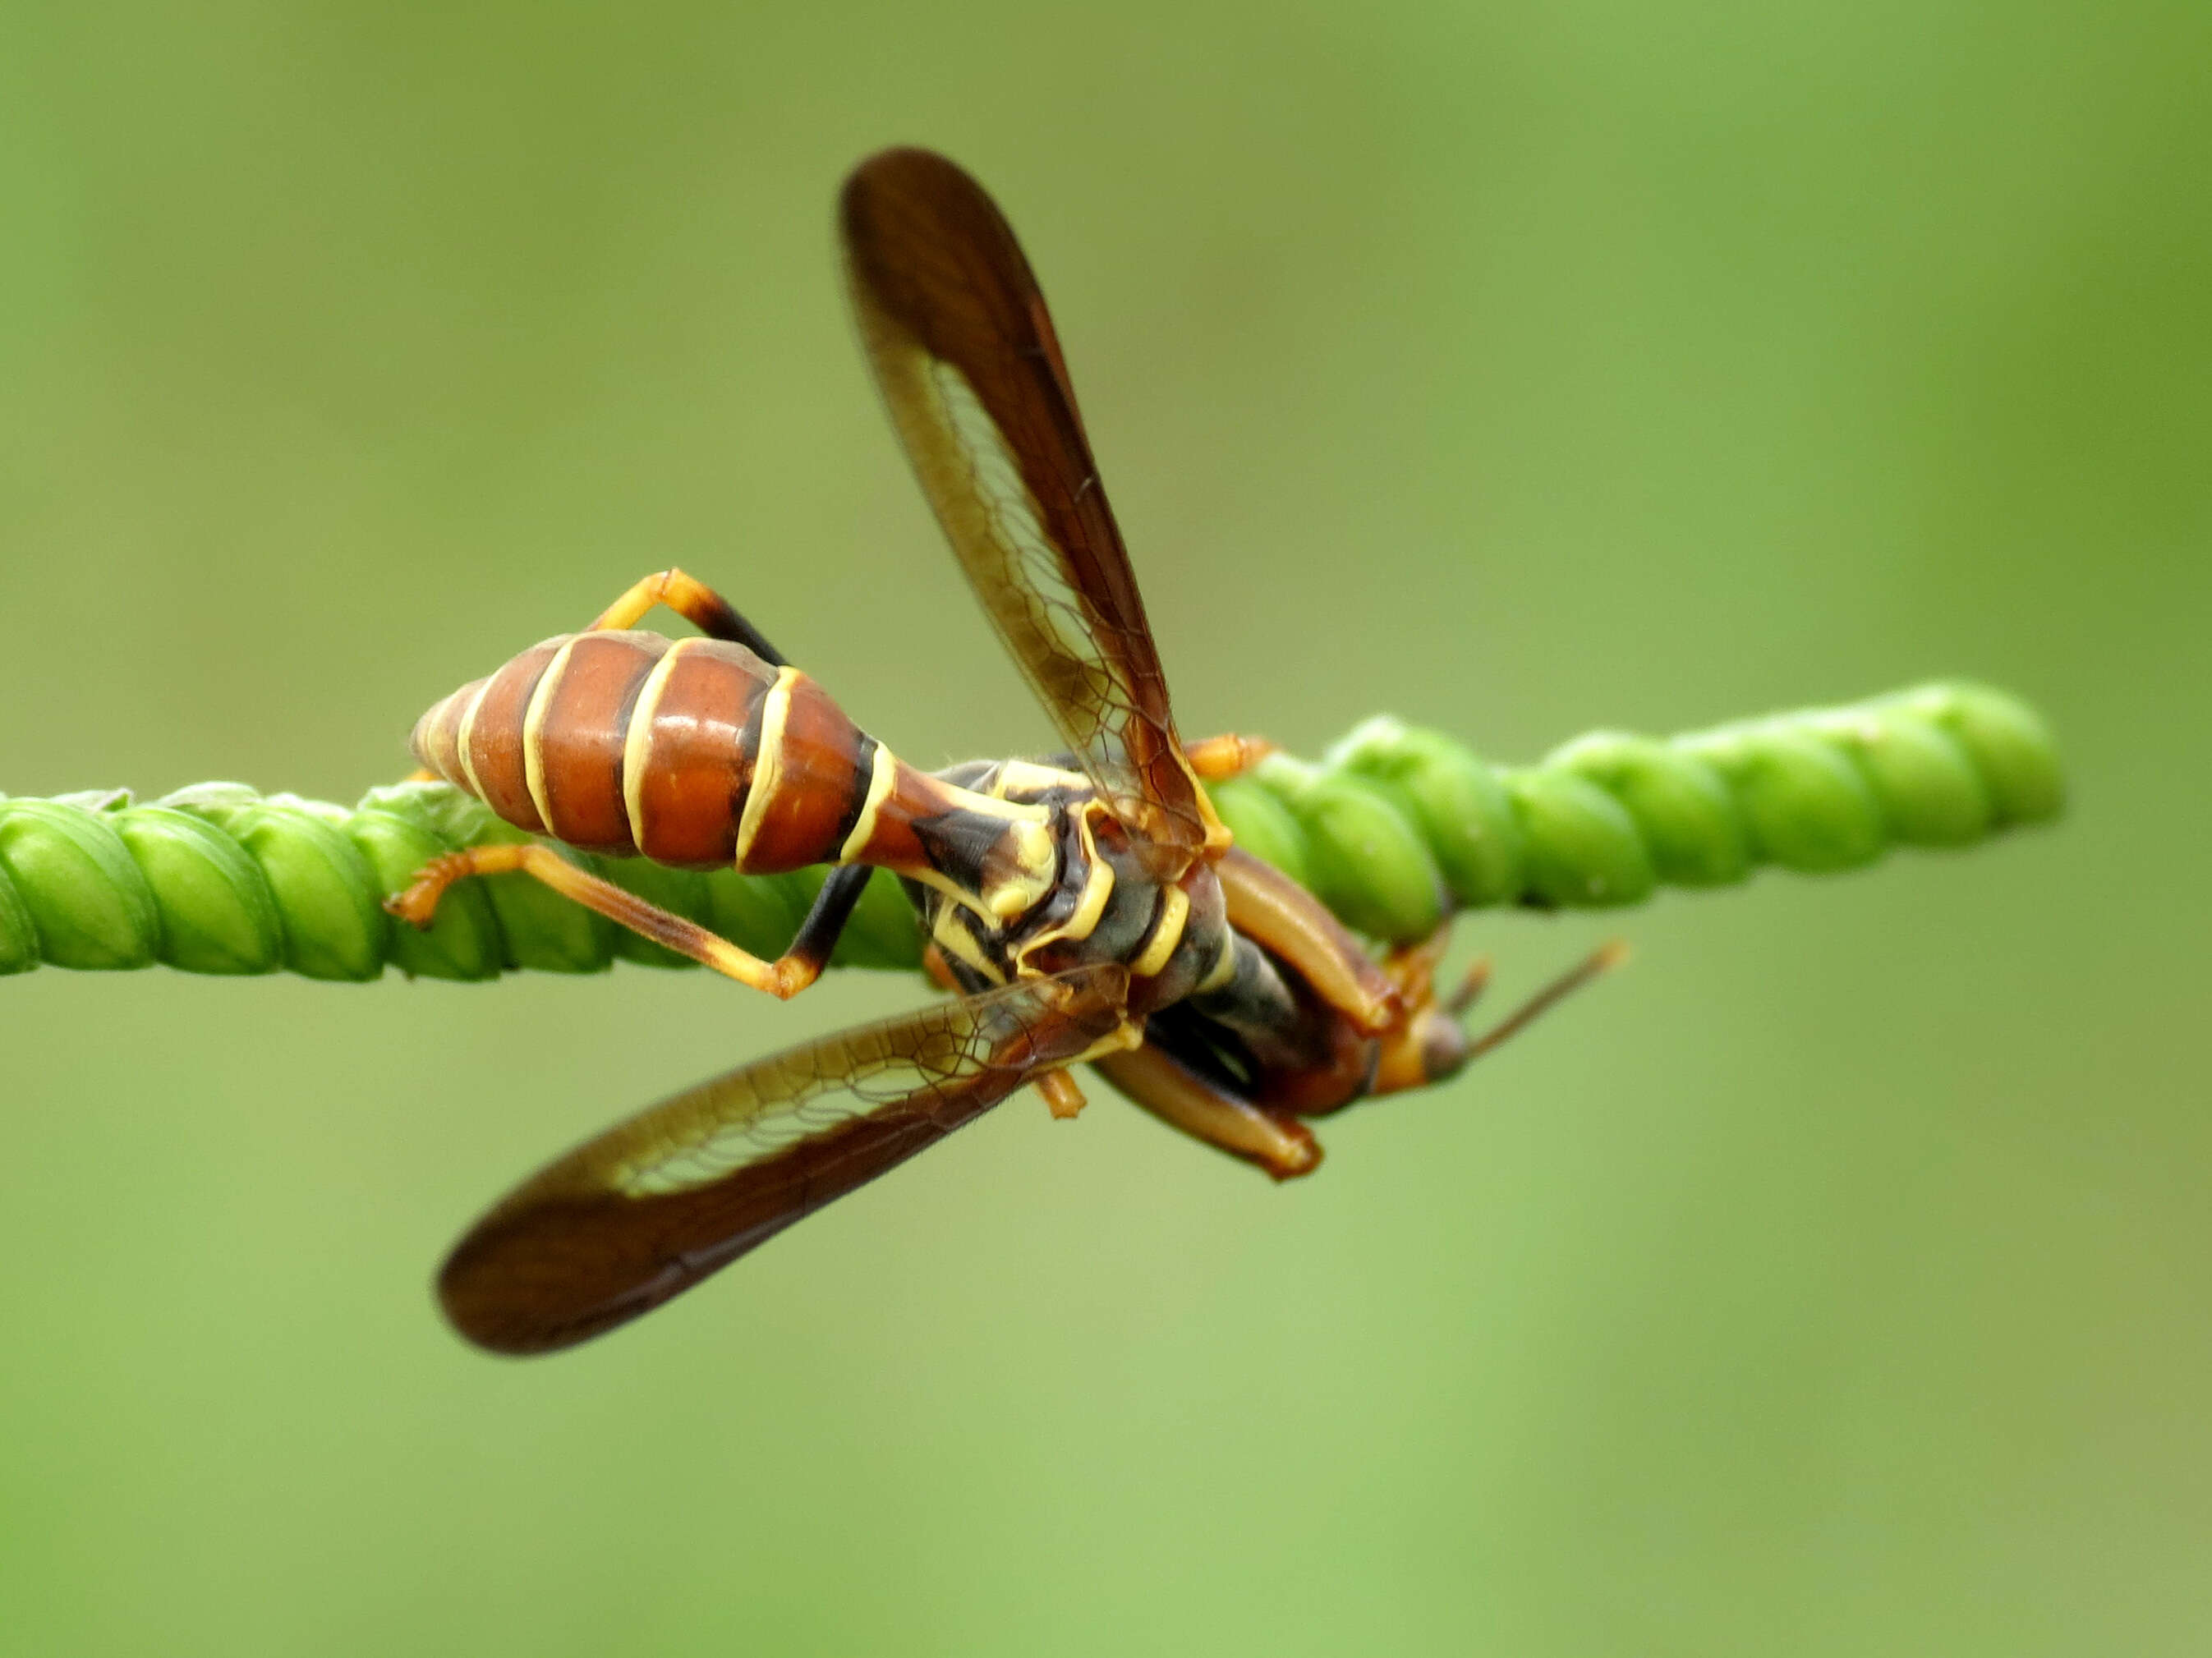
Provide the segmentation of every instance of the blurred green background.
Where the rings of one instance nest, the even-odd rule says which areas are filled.
[[[432,1312],[427,1274],[475,1210],[558,1147],[659,1094],[785,1042],[916,999],[915,984],[848,974],[786,1008],[694,975],[366,987],[46,972],[0,984],[0,1651],[27,1653],[2185,1654],[2212,1634],[2212,1115],[2205,1110],[2208,531],[2212,531],[2212,13],[2197,0],[2034,5],[1031,6],[107,5],[11,5],[0,75],[0,788],[21,794],[228,777],[345,800],[404,768],[404,735],[428,702],[675,560],[725,588],[869,726],[917,762],[1043,747],[1048,732],[952,573],[865,380],[834,271],[829,207],[844,169],[889,141],[945,148],[1000,195],[1045,280],[1189,729],[1258,728],[1310,753],[1368,713],[1395,710],[1516,761],[1603,722],[1661,731],[1970,672],[2035,699],[2065,742],[2076,792],[2069,822],[1972,853],[1658,903],[1620,917],[1469,924],[1517,993],[1615,930],[1637,964],[1449,1088],[1337,1119],[1321,1177],[1279,1190],[1104,1097],[1073,1127],[1028,1096],[640,1327],[565,1357],[514,1365],[464,1349]]]

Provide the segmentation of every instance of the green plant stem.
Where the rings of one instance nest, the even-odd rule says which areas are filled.
[[[1351,926],[1388,943],[1425,938],[1456,909],[1504,904],[1552,908],[1633,905],[1662,885],[1698,888],[1741,882],[1762,863],[1811,873],[1862,867],[1896,845],[1961,847],[2061,811],[2063,780],[2048,732],[2025,704],[1985,686],[1943,682],[1840,708],[1781,714],[1664,739],[1603,732],[1577,738],[1530,768],[1495,767],[1444,736],[1383,717],[1364,724],[1315,763],[1279,754],[1212,793],[1240,844],[1306,884]],[[389,965],[415,975],[476,981],[518,969],[594,973],[623,958],[660,966],[691,965],[515,874],[465,883],[448,892],[434,927],[421,933],[386,915],[380,902],[434,856],[466,845],[526,838],[446,784],[407,783],[372,790],[353,809],[213,782],[139,806],[123,791],[0,801],[0,974],[40,965],[112,970],[162,963],[187,971],[374,980]],[[612,880],[766,957],[781,952],[822,881],[820,869],[775,878],[675,871],[644,860],[576,857]],[[922,942],[898,884],[878,872],[833,958],[836,965],[914,969]]]

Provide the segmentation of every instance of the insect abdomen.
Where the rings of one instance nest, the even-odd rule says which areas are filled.
[[[877,745],[804,673],[769,665],[740,644],[699,638],[672,641],[651,632],[601,631],[550,639],[517,657],[491,677],[463,687],[428,712],[416,726],[412,748],[423,766],[477,796],[508,823],[595,853],[643,854],[665,864],[771,873],[836,860],[870,794]]]

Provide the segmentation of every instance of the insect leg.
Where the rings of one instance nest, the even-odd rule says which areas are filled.
[[[1088,1103],[1085,1094],[1070,1072],[1064,1068],[1041,1074],[1032,1079],[1054,1119],[1065,1121],[1077,1117]],[[965,993],[937,944],[932,943],[925,948],[922,964],[925,974],[939,987],[958,996]]]
[[[1309,1174],[1320,1164],[1322,1151],[1311,1133],[1300,1123],[1242,1100],[1188,1069],[1157,1045],[1149,1043],[1128,1052],[1093,1059],[1092,1066],[1130,1100],[1175,1128],[1262,1169],[1279,1181]]]
[[[603,612],[585,631],[620,630],[632,627],[657,603],[665,603],[711,638],[743,644],[771,666],[786,666],[786,659],[765,637],[725,598],[681,569],[673,568],[641,578]]]
[[[787,1000],[815,981],[859,893],[827,884],[800,932],[807,949],[795,948],[774,963],[764,962],[709,930],[653,904],[568,862],[550,847],[536,844],[493,844],[471,847],[434,859],[420,871],[410,887],[385,901],[387,910],[419,928],[428,926],[446,888],[468,876],[519,871],[644,937],[754,988]]]
[[[1205,782],[1224,781],[1243,774],[1267,755],[1279,751],[1279,745],[1262,738],[1230,732],[1185,745],[1185,756],[1196,774]]]
[[[1390,1029],[1399,1016],[1401,999],[1394,984],[1367,956],[1357,939],[1304,888],[1261,860],[1232,847],[1215,866],[1225,900],[1227,917],[1231,926],[1291,966],[1322,999],[1371,1035]]]
[[[806,975],[804,983],[810,983],[825,967],[874,871],[866,865],[852,865],[836,867],[824,882],[781,962],[797,963]]]
[[[1031,1079],[1046,1101],[1051,1114],[1056,1120],[1072,1120],[1079,1115],[1087,1102],[1082,1090],[1066,1069],[1045,1072]]]

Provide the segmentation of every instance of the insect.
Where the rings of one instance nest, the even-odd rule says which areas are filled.
[[[516,1354],[568,1346],[641,1314],[1034,1083],[1058,1117],[1084,1106],[1068,1067],[1087,1062],[1141,1108],[1281,1179],[1310,1173],[1321,1153],[1303,1118],[1443,1078],[1611,961],[1601,951],[1478,1042],[1458,1022],[1480,980],[1440,999],[1433,981],[1443,937],[1377,960],[1302,886],[1233,847],[1205,787],[1254,763],[1269,746],[1246,736],[1182,743],[1128,557],[1098,477],[1045,301],[1009,225],[976,181],[941,155],[900,148],[866,161],[844,185],[839,216],[848,280],[867,357],[912,466],[979,599],[1068,746],[1057,759],[974,762],[924,774],[869,737],[726,600],[678,569],[640,580],[583,631],[545,641],[430,708],[412,737],[418,760],[520,829],[583,850],[758,873],[834,866],[787,952],[768,962],[581,869],[550,844],[481,846],[434,861],[389,908],[423,926],[454,880],[515,870],[752,987],[788,999],[817,977],[873,868],[894,871],[920,912],[932,974],[954,999],[759,1060],[653,1106],[556,1160],[495,1205],[455,1246],[438,1279],[448,1317],[472,1341]],[[704,636],[672,641],[634,627],[658,603],[687,617]]]

